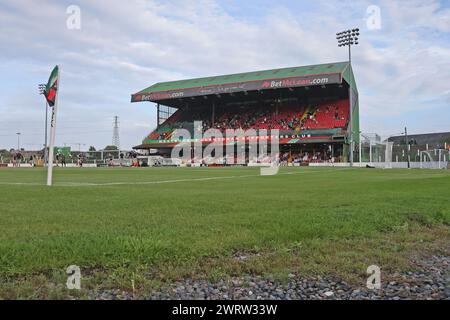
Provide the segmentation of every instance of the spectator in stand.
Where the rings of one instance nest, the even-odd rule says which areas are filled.
[[[19,167],[20,167],[20,164],[23,157],[21,153],[20,152],[19,150],[16,155],[16,166]]]
[[[308,154],[306,151],[303,157],[303,162],[307,162],[309,157],[308,158]]]
[[[60,157],[61,165],[62,167],[66,167],[66,158],[64,154],[61,154]]]
[[[13,167],[16,167],[16,162],[17,160],[16,153],[13,153],[12,157],[12,161]]]
[[[80,168],[82,167],[83,163],[83,158],[81,153],[79,154],[78,155],[78,159],[77,163]]]
[[[122,153],[121,152],[119,156],[120,160],[120,166],[123,166],[124,158],[124,154]]]
[[[57,153],[55,157],[55,162],[57,168],[59,166],[60,154],[61,153]]]

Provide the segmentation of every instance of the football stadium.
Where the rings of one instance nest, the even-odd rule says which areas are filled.
[[[373,58],[367,46],[359,64],[352,62],[351,49],[358,44],[359,27],[336,33],[337,46],[350,50],[348,60],[342,62],[337,53],[295,56],[298,66],[289,67],[280,56],[269,64],[262,53],[259,62],[246,69],[247,60],[227,59],[222,44],[216,67],[206,55],[179,49],[186,39],[176,41],[175,51],[157,31],[146,29],[151,11],[131,1],[129,10],[145,22],[145,40],[149,32],[166,47],[147,60],[144,56],[157,50],[157,44],[130,39],[119,48],[102,40],[101,47],[118,50],[115,56],[97,55],[100,20],[90,17],[86,31],[75,36],[77,46],[92,32],[98,36],[80,55],[68,52],[63,60],[82,63],[80,68],[72,68],[70,64],[40,63],[30,69],[48,82],[38,85],[39,92],[32,92],[45,107],[45,122],[34,130],[39,115],[19,109],[9,100],[0,97],[1,116],[0,143],[0,300],[170,300],[166,305],[148,305],[163,308],[162,318],[202,318],[208,314],[206,300],[217,300],[237,308],[224,315],[247,315],[244,301],[262,309],[253,315],[271,314],[280,319],[285,300],[450,300],[450,134],[444,111],[441,115],[424,102],[438,103],[448,100],[448,89],[441,95],[430,95],[426,80],[409,85],[421,92],[403,96],[402,82],[416,76],[417,70],[395,75],[404,65],[390,58]],[[26,97],[30,80],[14,75],[7,95],[17,86]],[[129,143],[120,144],[118,116],[110,117],[118,109]],[[180,52],[200,60],[188,66],[173,57]],[[184,23],[177,20],[172,29],[184,35],[193,25],[177,28]],[[386,76],[402,79],[389,83],[398,95],[385,85]],[[108,127],[102,128],[98,119],[108,114]],[[402,117],[414,117],[421,118],[410,126]],[[399,100],[406,105],[417,99],[424,107],[400,105]],[[171,17],[165,16],[159,23],[166,29]],[[189,40],[205,42],[198,31]],[[29,100],[16,98],[23,109]],[[171,11],[162,5],[151,10]],[[309,37],[302,47],[316,42]],[[28,57],[17,60],[28,66]],[[85,4],[90,14],[98,11]],[[107,140],[107,147],[95,148]],[[207,46],[219,45],[211,40]]]
[[[1,236],[2,298],[159,299],[351,299],[446,298],[445,272],[408,278],[420,265],[420,260],[434,254],[438,268],[445,268],[450,219],[449,202],[450,174],[448,170],[402,169],[361,165],[360,135],[350,133],[359,131],[359,106],[355,78],[349,63],[342,62],[157,83],[132,95],[132,102],[154,102],[157,109],[157,127],[135,149],[140,161],[138,167],[127,167],[127,159],[119,159],[105,167],[99,162],[80,168],[55,167],[52,191],[45,186],[46,168],[18,168],[0,173],[0,187],[2,194],[2,224],[7,226]],[[83,280],[79,290],[68,290],[64,281],[69,266],[78,268]],[[388,286],[372,289],[366,282],[370,269],[382,271]],[[404,148],[404,137],[394,137],[390,143],[381,143],[383,150],[370,141],[374,154],[385,154],[388,147]],[[186,155],[177,161],[172,151],[179,145],[187,146]],[[195,137],[197,123],[202,134],[214,128],[214,135]],[[266,175],[257,167],[279,167],[276,172]],[[425,289],[427,281],[436,281],[441,287]],[[177,136],[180,129],[184,129],[192,139]],[[263,153],[276,145],[275,157]],[[216,144],[213,152],[206,152],[209,144]],[[352,145],[356,162],[350,161]],[[195,147],[201,148],[200,156],[196,157]],[[432,146],[433,137],[424,140]],[[404,281],[398,287],[390,284]],[[240,129],[245,135],[235,136]],[[416,154],[411,146],[408,154]],[[419,263],[412,268],[411,260]],[[260,151],[252,154],[251,147]]]
[[[157,83],[133,95],[130,101],[135,102],[151,101],[157,104],[157,128],[146,137],[141,145],[134,149],[155,149],[158,154],[169,157],[174,146],[180,142],[174,134],[176,130],[182,128],[188,130],[194,137],[194,121],[201,122],[202,130],[215,129],[223,136],[227,136],[227,130],[244,130],[250,134],[240,138],[250,142],[252,138],[271,139],[270,130],[278,130],[279,134],[276,138],[280,147],[281,161],[292,163],[331,162],[348,162],[351,145],[355,146],[359,139],[358,134],[353,138],[355,143],[351,144],[351,132],[359,132],[359,117],[358,94],[351,65],[347,62],[259,71],[161,83]],[[265,163],[265,158],[249,159],[249,147],[247,143],[241,160],[226,157],[221,161],[216,161],[216,164]],[[222,140],[224,155],[227,144],[236,155],[236,137]],[[217,137],[199,139],[201,143],[206,144],[216,141]],[[259,130],[264,130],[266,135],[259,134]],[[352,107],[350,107],[350,95],[352,95]],[[192,140],[182,142],[194,144]]]

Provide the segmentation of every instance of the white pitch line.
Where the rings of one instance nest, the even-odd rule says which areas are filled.
[[[109,186],[132,185],[140,185],[163,184],[172,183],[201,181],[218,180],[234,179],[254,177],[263,177],[259,174],[254,175],[228,176],[198,178],[186,179],[162,180],[153,181],[135,182],[119,182],[97,183],[69,182],[55,183],[54,186],[65,187],[70,187]],[[326,170],[308,171],[290,172],[280,173],[273,175],[274,177],[280,175],[291,175],[313,173],[333,172],[347,170],[351,168],[340,168],[336,169]],[[0,182],[0,185],[13,185],[36,186],[42,186],[45,184],[31,183],[23,183],[19,182],[15,183],[4,182]]]
[[[152,181],[140,182],[122,182],[100,183],[70,183],[56,184],[59,186],[65,186],[69,187],[74,186],[105,186],[128,185],[138,185],[161,184],[172,183],[187,182],[202,181],[217,180],[234,179],[254,177],[262,177],[258,174],[256,175],[249,175],[233,176],[215,177],[197,178],[187,179],[165,180]],[[279,173],[272,176],[283,175],[302,174],[311,173],[326,172],[325,171],[309,171],[295,172]],[[340,169],[326,170],[327,171],[338,171],[347,170],[350,168],[344,168]]]
[[[59,186],[106,186],[127,185],[141,185],[154,184],[177,183],[182,182],[203,181],[214,180],[227,179],[240,178],[251,177],[255,177],[259,175],[244,175],[242,176],[236,176],[214,177],[201,178],[187,179],[165,180],[150,181],[140,182],[122,182],[100,183],[68,183],[56,184]]]
[[[11,182],[0,182],[0,185],[16,185],[20,186],[18,185],[35,186],[41,186],[46,185],[43,183],[38,183],[28,182],[30,183],[24,182],[15,182],[17,183]]]

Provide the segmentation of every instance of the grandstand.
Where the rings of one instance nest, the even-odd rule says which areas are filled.
[[[421,150],[438,149],[450,149],[450,132],[443,132],[441,133],[412,134],[408,136],[408,143],[413,147],[420,148]],[[394,143],[394,147],[401,147],[406,144],[404,134],[399,136],[395,136],[389,137],[389,141]]]
[[[203,132],[211,128],[220,130],[225,136],[228,129],[259,130],[279,130],[280,159],[284,162],[306,164],[312,162],[348,162],[350,147],[350,132],[353,131],[353,141],[358,143],[359,121],[358,93],[352,69],[348,62],[334,63],[277,69],[158,83],[131,95],[131,102],[152,102],[156,104],[157,112],[157,128],[146,136],[140,145],[133,148],[140,150],[156,149],[160,155],[169,156],[172,149],[181,142],[174,135],[174,131],[181,128],[186,129],[193,134],[195,121],[201,121]],[[352,90],[353,105],[350,109],[350,83]],[[224,146],[236,142],[224,139]],[[208,144],[211,140],[205,139],[202,144]]]

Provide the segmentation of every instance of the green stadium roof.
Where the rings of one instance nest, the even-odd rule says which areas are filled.
[[[210,91],[208,93],[208,88],[213,88],[221,87],[226,88],[227,92],[246,91],[245,86],[237,86],[246,84],[258,82],[272,80],[287,79],[300,79],[300,78],[330,75],[339,75],[339,81],[346,77],[345,72],[348,66],[348,62],[339,62],[337,63],[331,63],[315,65],[274,69],[217,76],[206,77],[175,81],[163,82],[159,82],[132,95],[132,102],[143,101],[148,101],[168,99],[190,96],[194,96],[218,93]],[[252,86],[248,90],[255,90]],[[160,93],[165,95],[158,96]],[[305,86],[309,84],[301,84]],[[335,78],[332,83],[335,83]],[[180,92],[177,96],[177,91]]]
[[[342,62],[340,63],[335,63],[316,65],[297,67],[284,68],[267,70],[241,73],[217,76],[197,78],[177,81],[161,82],[155,84],[141,91],[142,92],[153,92],[171,90],[176,90],[195,87],[215,85],[219,85],[228,83],[232,83],[250,81],[299,76],[316,75],[334,73],[341,73],[349,63],[345,62]]]

